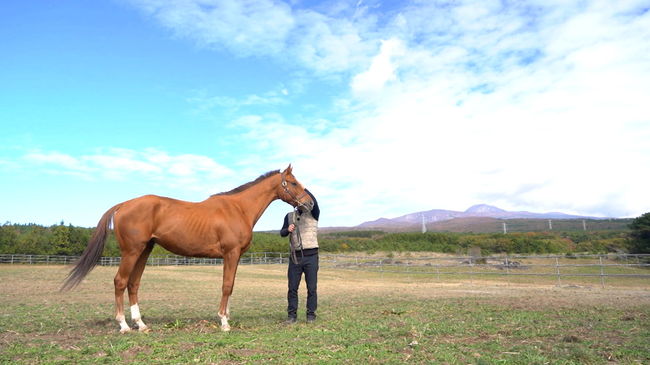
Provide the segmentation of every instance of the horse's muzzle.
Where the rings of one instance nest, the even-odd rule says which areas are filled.
[[[300,204],[300,207],[304,207],[305,208],[309,211],[311,211],[314,207],[314,203],[311,199],[308,201]]]

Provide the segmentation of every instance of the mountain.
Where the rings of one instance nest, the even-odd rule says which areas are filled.
[[[385,228],[394,229],[421,224],[423,219],[428,224],[462,218],[481,218],[504,219],[603,219],[598,217],[572,215],[558,212],[536,213],[524,211],[508,211],[492,206],[484,204],[479,204],[471,207],[464,211],[457,211],[437,209],[426,211],[412,213],[391,219],[385,218],[380,218],[376,220],[362,223],[354,228]]]
[[[506,213],[506,211],[502,209],[492,206],[484,204],[479,204],[471,207],[466,210],[465,213],[468,214],[475,216],[482,216],[492,214],[497,214]]]

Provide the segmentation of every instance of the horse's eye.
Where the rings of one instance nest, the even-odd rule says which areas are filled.
[[[297,186],[297,183],[293,182],[292,183],[291,182],[292,186]]]

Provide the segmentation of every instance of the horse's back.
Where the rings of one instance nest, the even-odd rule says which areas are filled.
[[[126,220],[131,221],[149,220],[153,219],[158,212],[162,209],[167,209],[172,206],[184,206],[192,203],[170,198],[154,195],[145,195],[140,197],[129,200],[121,204],[114,216],[114,222],[117,226],[122,221]]]
[[[155,195],[147,195],[129,200],[121,204],[113,216],[113,223],[114,229],[120,241],[146,241],[150,240],[158,222],[160,221],[159,216],[161,211],[167,211],[174,206],[184,206],[192,203]]]
[[[177,254],[188,256],[213,257],[220,257],[227,248],[223,246],[223,242],[238,241],[242,238],[232,237],[232,227],[238,225],[237,221],[240,214],[229,199],[214,199],[197,203],[190,202],[154,195],[146,195],[123,203],[114,216],[114,225],[118,240],[124,243],[142,244],[152,240],[168,250]]]

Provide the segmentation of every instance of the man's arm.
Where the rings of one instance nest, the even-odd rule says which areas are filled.
[[[316,199],[313,195],[309,190],[305,189],[305,191],[312,199],[314,203],[314,206],[312,210],[311,211],[311,215],[317,220],[319,220],[320,210],[318,203]]]
[[[289,225],[289,214],[285,215],[283,226],[280,231],[280,235],[283,237],[285,237],[289,235],[290,233],[288,229]]]

